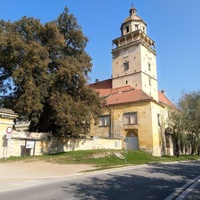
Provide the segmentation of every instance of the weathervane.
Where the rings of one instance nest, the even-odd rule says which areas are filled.
[[[133,1],[131,4],[133,8],[134,6]]]

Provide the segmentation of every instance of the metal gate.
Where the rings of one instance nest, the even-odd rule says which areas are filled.
[[[128,141],[127,140],[126,146],[127,150],[138,150],[139,148],[139,144],[137,135],[133,132],[130,134],[130,133],[126,135],[129,135],[129,137],[127,137]]]

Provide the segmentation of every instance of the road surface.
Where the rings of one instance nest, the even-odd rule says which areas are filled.
[[[152,199],[159,200],[184,199],[188,194],[182,195],[188,190],[186,189],[194,183],[199,181],[200,169],[200,161],[194,161],[192,162],[171,163],[163,164],[155,164],[130,167],[109,170],[91,173],[81,174],[59,178],[50,179],[46,178],[40,180],[36,186],[19,189],[0,193],[0,199],[11,200],[15,199],[16,200],[125,200],[145,200]]]

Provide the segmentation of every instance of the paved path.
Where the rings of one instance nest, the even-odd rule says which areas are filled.
[[[25,186],[37,184],[38,181],[50,179],[52,178],[59,177],[71,176],[78,173],[88,170],[94,169],[94,167],[89,165],[79,164],[55,164],[47,162],[39,161],[23,162],[25,161],[19,161],[15,162],[10,162],[0,163],[0,192],[17,188],[20,188]]]

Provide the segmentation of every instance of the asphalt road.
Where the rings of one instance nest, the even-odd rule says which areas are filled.
[[[183,194],[192,183],[199,181],[200,169],[200,161],[194,161],[192,162],[173,163],[163,164],[155,164],[124,168],[79,175],[58,179],[41,180],[37,186],[4,192],[0,193],[0,199],[3,200],[55,200],[144,200],[153,199],[157,200],[182,199],[186,198]]]

